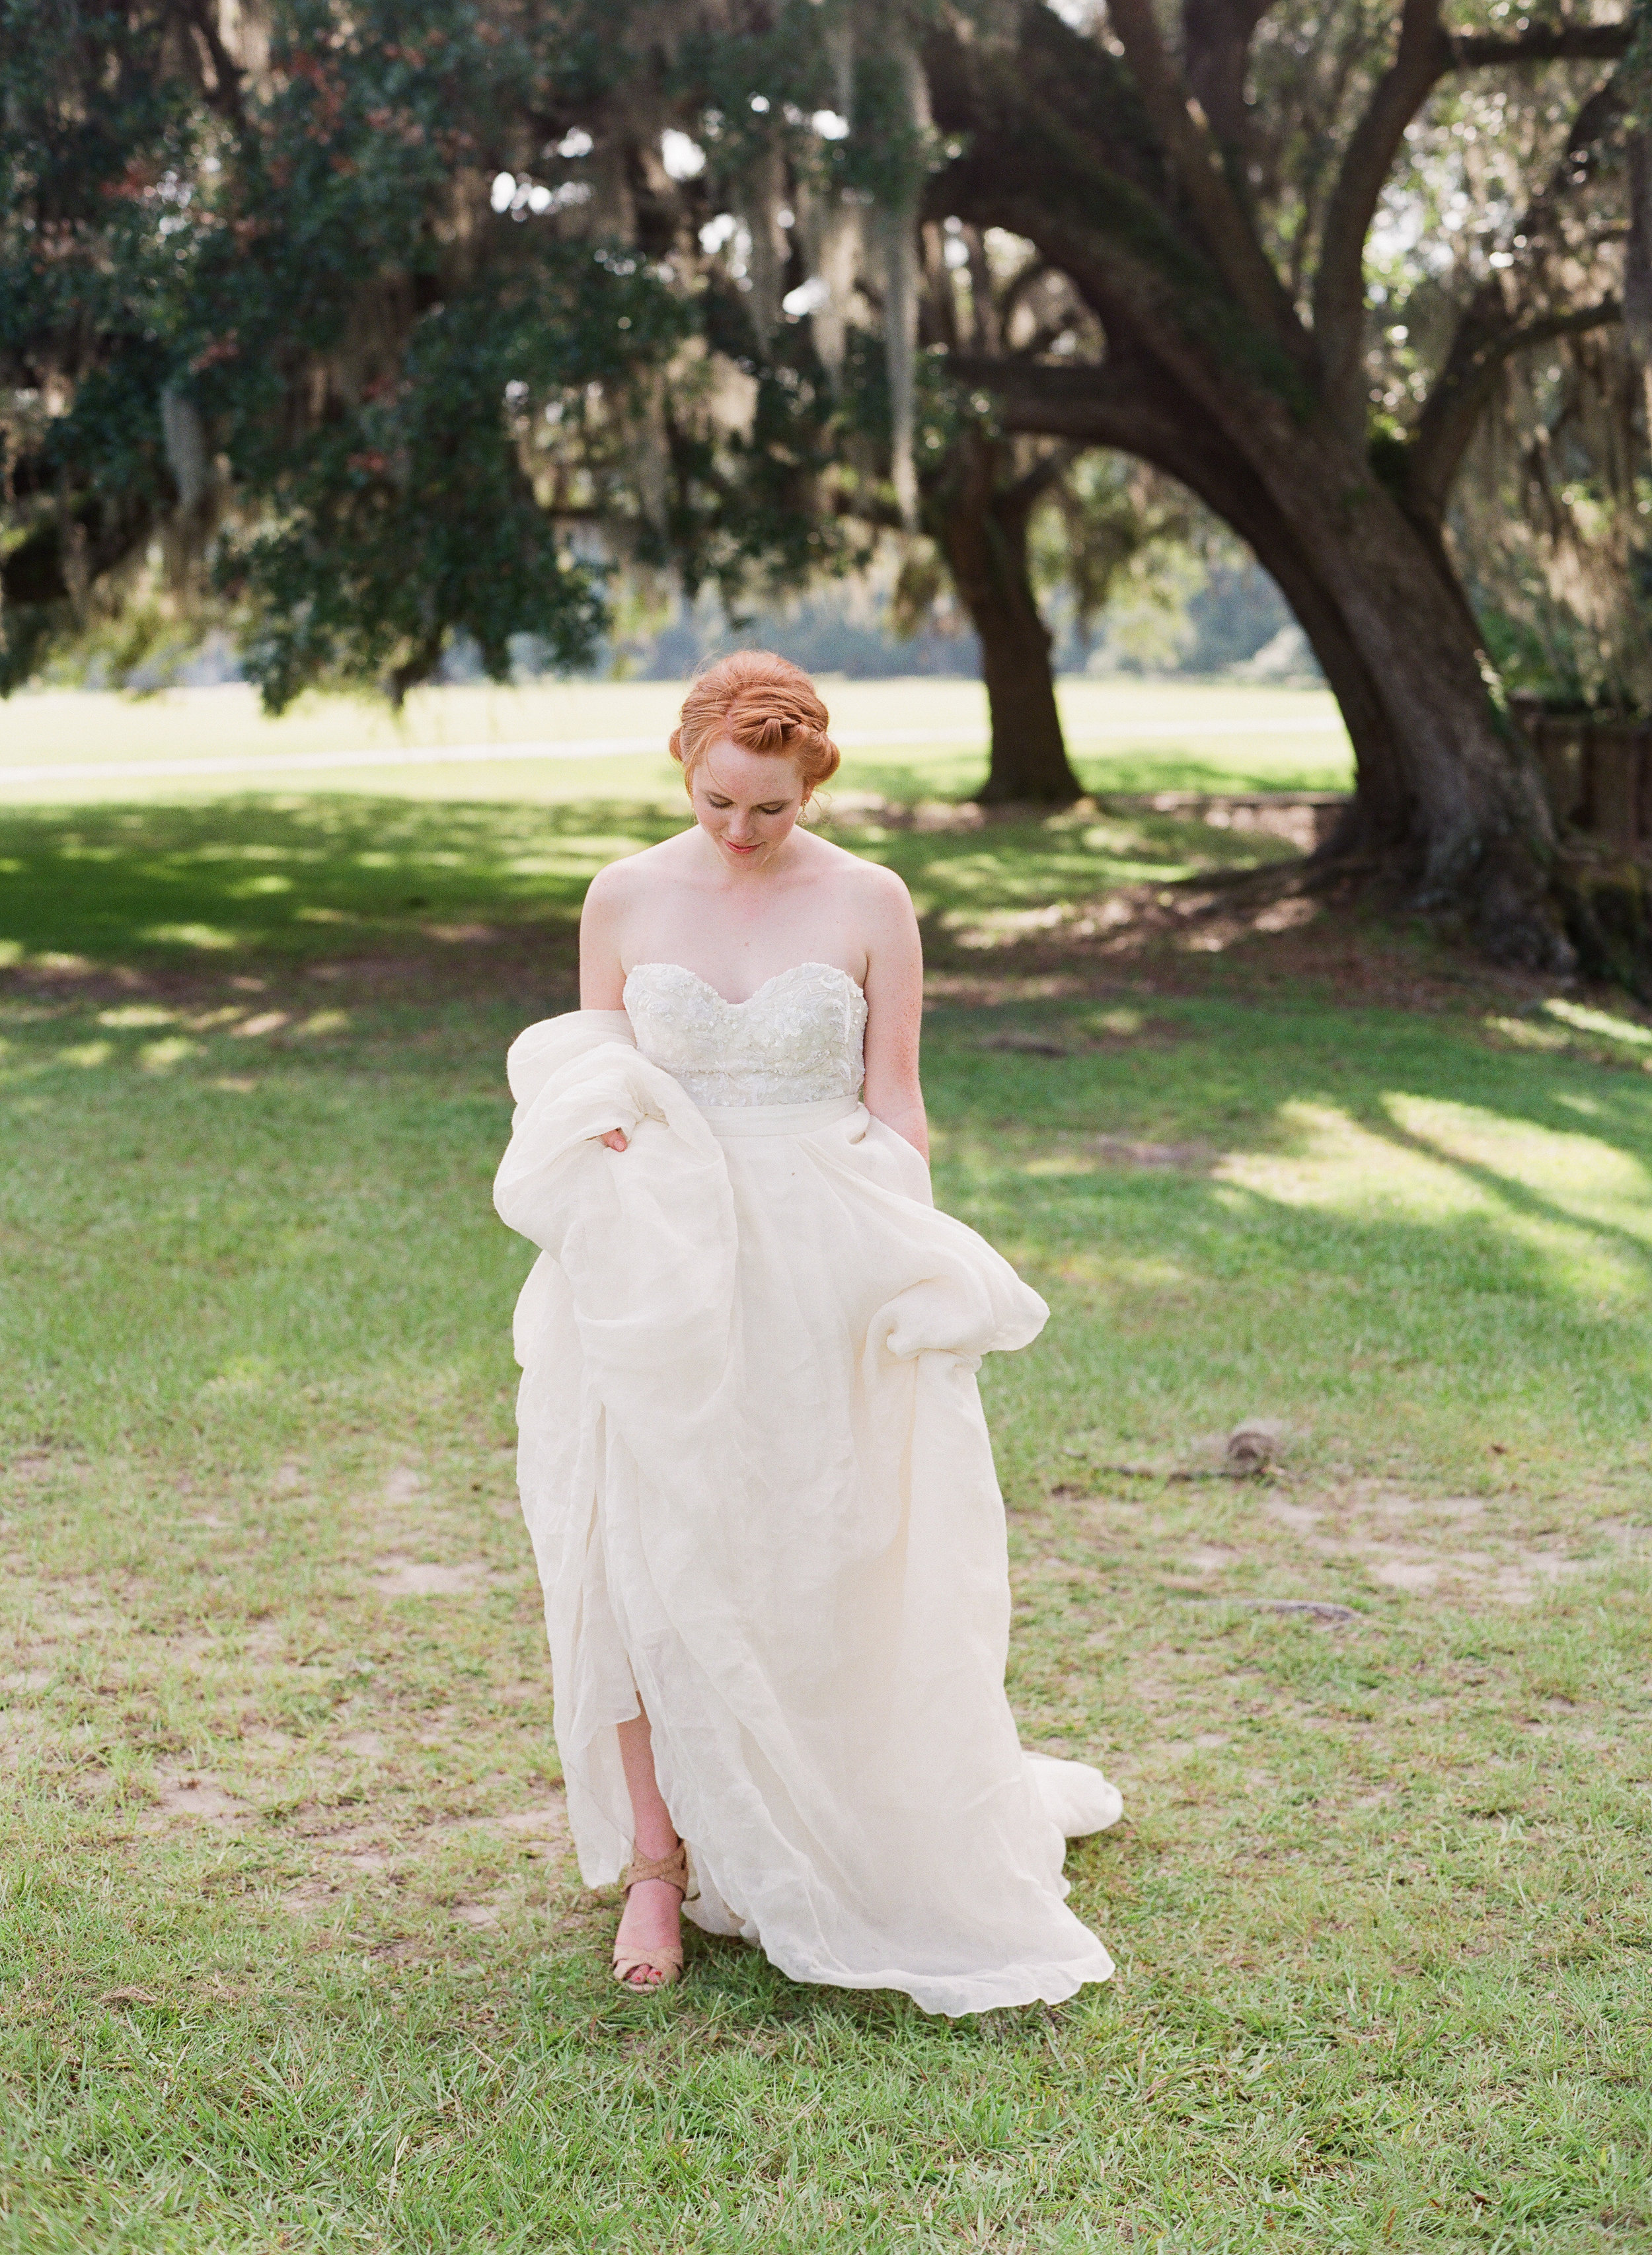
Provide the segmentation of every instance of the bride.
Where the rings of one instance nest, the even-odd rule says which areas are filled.
[[[797,826],[811,796],[839,764],[825,706],[805,673],[774,655],[736,652],[695,680],[671,740],[695,819],[681,835],[607,867],[591,885],[581,928],[581,1009],[527,1029],[510,1052],[514,1131],[495,1190],[503,1219],[543,1249],[517,1306],[521,1493],[543,1583],[570,1822],[586,1883],[625,1885],[614,1970],[637,1990],[679,1978],[681,1910],[708,1933],[746,1937],[796,1980],[904,1992],[928,2011],[956,2015],[1066,1996],[1113,1971],[1107,1950],[1065,1906],[1064,1839],[1116,1822],[1120,1796],[1095,1769],[1023,1753],[1003,1688],[1009,1608],[1003,1514],[974,1376],[983,1352],[1027,1345],[1048,1310],[988,1244],[932,1206],[918,1065],[923,970],[914,910],[900,879]]]

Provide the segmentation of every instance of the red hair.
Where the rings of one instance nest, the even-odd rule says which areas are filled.
[[[840,754],[827,734],[828,711],[810,678],[800,667],[770,651],[736,650],[716,661],[694,680],[682,706],[679,725],[670,738],[670,752],[683,768],[686,783],[714,743],[727,738],[746,752],[791,758],[797,763],[807,795],[832,776],[840,764]]]

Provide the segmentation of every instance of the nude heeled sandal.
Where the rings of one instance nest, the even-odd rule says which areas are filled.
[[[636,1952],[622,1949],[616,1942],[612,1957],[615,1979],[635,1993],[649,1993],[675,1984],[682,1976],[685,1955],[680,1944],[658,1946],[652,1950]],[[678,1889],[685,1901],[691,1894],[685,1844],[679,1841],[676,1848],[663,1858],[634,1858],[623,1872],[621,1884],[627,1897],[635,1884],[658,1879]],[[662,1977],[657,1983],[640,1985],[629,1980],[629,1975],[640,1967],[657,1970]]]

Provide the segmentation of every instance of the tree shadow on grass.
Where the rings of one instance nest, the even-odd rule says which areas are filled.
[[[311,960],[372,948],[425,954],[458,924],[479,922],[508,931],[549,924],[573,930],[590,875],[614,855],[670,833],[678,825],[629,806],[460,805],[318,795],[308,797],[260,797],[186,807],[102,808],[7,815],[0,825],[0,852],[7,868],[0,939],[14,960],[46,953],[223,968],[248,957]]]
[[[1567,1057],[1494,1049],[1474,1021],[1282,1003],[1175,1001],[1152,1004],[1178,1038],[1044,1057],[979,1049],[993,1012],[937,1012],[925,1076],[938,1136],[937,1198],[995,1241],[1056,1304],[1057,1323],[1034,1354],[989,1366],[992,1400],[1024,1469],[1045,1461],[1080,1402],[1093,1427],[1161,1444],[1261,1407],[1347,1437],[1358,1456],[1401,1452],[1457,1463],[1509,1419],[1578,1447],[1578,1472],[1640,1446],[1652,1321],[1652,1091],[1644,1076]],[[1049,1007],[1017,1015],[1044,1027],[1082,1027],[1084,1013]],[[1173,1155],[1163,1164],[1129,1164],[1131,1148]]]
[[[679,832],[683,818],[615,801],[558,804],[428,802],[329,794],[254,796],[195,805],[11,811],[0,818],[0,961],[69,953],[96,960],[226,969],[248,958],[306,962],[371,950],[423,955],[467,924],[506,937],[529,929],[573,933],[589,878],[608,861]],[[847,821],[831,831],[843,844],[896,866],[913,887],[936,947],[949,946],[953,924],[1055,908],[1121,884],[1276,857],[1281,845],[1154,816],[1104,819],[1093,814],[993,824],[989,830],[895,831]]]

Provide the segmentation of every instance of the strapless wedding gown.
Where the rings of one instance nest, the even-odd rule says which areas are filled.
[[[495,1188],[502,1218],[543,1249],[517,1308],[521,1493],[545,1594],[557,1726],[573,1838],[587,1885],[615,1882],[632,1847],[615,1725],[647,1710],[658,1779],[698,1884],[685,1914],[710,1933],[744,1935],[798,1980],[904,1992],[927,2010],[953,2015],[1066,1996],[1113,1971],[1104,1946],[1065,1906],[1064,1839],[1115,1822],[1120,1796],[1096,1769],[1023,1753],[1003,1689],[1009,1612],[1003,1512],[974,1376],[982,1353],[1027,1345],[1048,1310],[983,1239],[935,1208],[919,1155],[859,1103],[866,1005],[858,986],[833,966],[801,964],[734,1005],[684,967],[662,962],[631,971],[622,1012],[578,1012],[528,1028],[510,1051],[514,1132]],[[622,1155],[596,1140],[616,1128],[630,1140]]]

